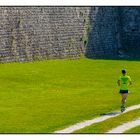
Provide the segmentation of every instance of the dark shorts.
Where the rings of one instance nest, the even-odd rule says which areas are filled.
[[[120,90],[120,93],[123,94],[128,94],[128,90]]]

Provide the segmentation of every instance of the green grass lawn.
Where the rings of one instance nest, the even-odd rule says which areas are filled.
[[[52,60],[39,62],[29,63],[20,63],[0,64],[0,133],[51,133],[54,131],[62,129],[81,121],[94,118],[101,115],[99,114],[110,112],[120,108],[120,96],[118,93],[119,88],[117,86],[116,81],[120,75],[121,69],[126,68],[131,77],[133,81],[133,85],[131,88],[131,92],[128,98],[127,102],[127,106],[138,104],[140,103],[140,93],[139,95],[140,87],[140,71],[139,73],[140,62],[138,61],[107,60],[99,60],[87,59],[83,58],[78,60]]]

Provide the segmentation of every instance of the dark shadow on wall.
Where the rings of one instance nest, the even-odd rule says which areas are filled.
[[[120,7],[119,14],[121,18],[120,17],[121,28],[122,26],[121,31],[121,42],[122,46],[119,51],[121,54],[125,54],[129,59],[140,59],[140,7]]]
[[[119,59],[132,60],[134,59],[139,60],[140,58],[140,45],[139,47],[140,30],[138,30],[139,22],[140,22],[138,17],[140,14],[140,8],[136,7],[91,7],[91,9],[89,15],[89,23],[90,29],[88,35],[88,40],[86,46],[86,50],[85,57],[93,59],[93,58],[102,59]]]
[[[96,58],[101,59],[99,58],[106,59],[110,59],[114,58],[116,59],[118,55],[118,46],[120,45],[118,39],[119,41],[118,33],[119,35],[118,22],[118,7],[91,7],[91,9],[89,15],[89,25],[90,30],[88,36],[88,42],[86,48],[86,57],[89,58]]]

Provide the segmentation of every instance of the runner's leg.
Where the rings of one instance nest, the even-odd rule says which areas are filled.
[[[122,94],[122,106],[124,106],[126,101],[127,95],[127,93],[123,93],[125,94]]]

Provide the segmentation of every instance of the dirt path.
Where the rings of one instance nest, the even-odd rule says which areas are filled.
[[[101,122],[110,118],[118,116],[122,113],[119,112],[112,112],[114,113],[107,114],[103,116],[99,117],[89,120],[88,120],[78,123],[75,124],[70,126],[69,127],[62,130],[56,131],[53,133],[71,133],[82,128],[89,126],[95,123]],[[127,108],[127,109],[123,114],[130,111],[137,109],[139,109],[140,108],[140,104],[132,106],[131,106]]]

